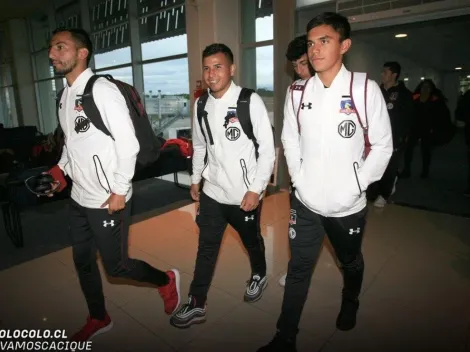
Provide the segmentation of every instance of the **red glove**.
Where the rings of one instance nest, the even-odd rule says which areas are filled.
[[[60,192],[67,187],[67,183],[63,172],[58,165],[56,165],[47,172],[49,174],[53,177],[55,181],[59,182],[59,185],[55,191],[58,192]]]

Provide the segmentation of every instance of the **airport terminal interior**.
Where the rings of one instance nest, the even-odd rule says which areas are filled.
[[[243,301],[244,288],[251,273],[247,254],[234,228],[227,227],[209,294],[207,322],[182,330],[171,327],[156,287],[106,276],[98,254],[107,309],[114,322],[113,330],[92,339],[92,351],[255,351],[273,339],[285,289],[277,283],[286,270],[290,257],[288,232],[290,214],[289,177],[280,139],[286,90],[294,79],[291,63],[285,58],[286,47],[293,38],[306,33],[307,22],[320,13],[330,11],[346,15],[352,26],[352,47],[343,59],[346,67],[353,72],[365,72],[380,85],[384,62],[397,61],[402,67],[400,79],[413,94],[421,81],[431,79],[444,96],[456,132],[448,143],[433,148],[429,177],[421,178],[422,164],[421,148],[416,147],[409,177],[398,177],[392,196],[384,207],[377,207],[372,199],[368,204],[368,220],[363,242],[365,273],[356,328],[346,332],[336,329],[335,321],[341,304],[342,277],[333,248],[326,238],[314,272],[297,339],[297,351],[470,351],[470,224],[469,153],[464,136],[465,123],[454,117],[462,97],[470,88],[470,0],[24,0],[1,0],[0,5],[0,271],[0,329],[65,329],[69,337],[84,324],[88,313],[73,262],[68,220],[70,190],[52,198],[38,197],[28,191],[23,180],[47,170],[58,162],[56,96],[67,83],[64,77],[55,74],[47,50],[55,28],[83,28],[91,34],[94,50],[90,66],[96,74],[108,74],[137,88],[153,129],[162,142],[178,139],[191,142],[195,98],[203,90],[201,52],[209,43],[224,43],[232,49],[236,66],[235,83],[255,90],[263,100],[275,130],[276,166],[262,207],[261,230],[266,249],[268,285],[261,300],[250,304]],[[181,274],[181,296],[186,302],[197,255],[199,230],[195,222],[198,204],[190,198],[191,158],[174,145],[162,150],[155,173],[135,179],[128,254],[161,269],[177,268]]]

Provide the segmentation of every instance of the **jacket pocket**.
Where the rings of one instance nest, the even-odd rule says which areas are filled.
[[[244,159],[240,159],[240,163],[242,171],[243,179],[244,182],[247,188],[249,188],[250,184],[248,177],[248,170],[246,165],[246,161]]]
[[[359,192],[359,194],[362,194],[362,190],[360,184],[357,171],[359,169],[359,165],[358,162],[354,162],[353,165],[354,174],[357,185]]]
[[[93,159],[97,179],[101,187],[109,194],[111,190],[108,179],[106,175],[100,160],[98,156],[94,154]],[[104,177],[104,181],[100,176],[100,171]]]

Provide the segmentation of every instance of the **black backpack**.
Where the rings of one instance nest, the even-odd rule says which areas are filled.
[[[82,106],[85,113],[89,120],[95,127],[114,140],[113,137],[103,122],[101,115],[94,101],[92,94],[92,90],[96,80],[102,77],[107,79],[116,85],[124,97],[126,101],[130,114],[131,119],[135,130],[135,134],[140,146],[140,150],[137,156],[136,166],[136,170],[140,170],[156,162],[160,154],[161,143],[155,134],[151,126],[148,116],[137,91],[134,87],[124,82],[115,79],[110,75],[93,75],[86,84],[82,98]],[[59,105],[63,92],[63,88],[57,95],[57,118],[58,114]]]
[[[259,146],[253,133],[253,126],[251,121],[250,112],[250,99],[253,92],[254,94],[254,90],[246,88],[242,88],[237,101],[237,117],[242,128],[247,137],[252,140],[255,146],[256,154],[256,159],[259,156],[258,151]],[[197,116],[200,128],[206,142],[207,144],[207,138],[204,132],[202,125],[202,120],[204,120],[209,139],[209,143],[213,146],[213,139],[209,125],[207,117],[207,111],[205,111],[205,106],[207,102],[208,96],[207,90],[199,99],[197,103]],[[274,128],[275,127],[271,126],[273,131],[273,138],[274,136]]]

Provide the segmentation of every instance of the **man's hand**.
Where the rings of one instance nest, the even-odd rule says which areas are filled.
[[[199,201],[200,197],[200,184],[192,184],[190,190],[190,194],[191,196],[194,201]]]
[[[55,181],[51,183],[51,189],[47,191],[43,192],[48,196],[46,197],[53,197],[55,193],[58,189],[60,187],[60,183],[59,181]]]
[[[110,215],[125,208],[125,196],[123,195],[119,195],[112,193],[111,195],[101,207],[101,208],[105,208],[107,204],[108,206],[108,212]]]
[[[245,211],[248,212],[252,211],[252,210],[256,209],[259,204],[259,194],[258,194],[254,192],[248,191],[245,195],[241,203],[241,204],[240,208]]]

